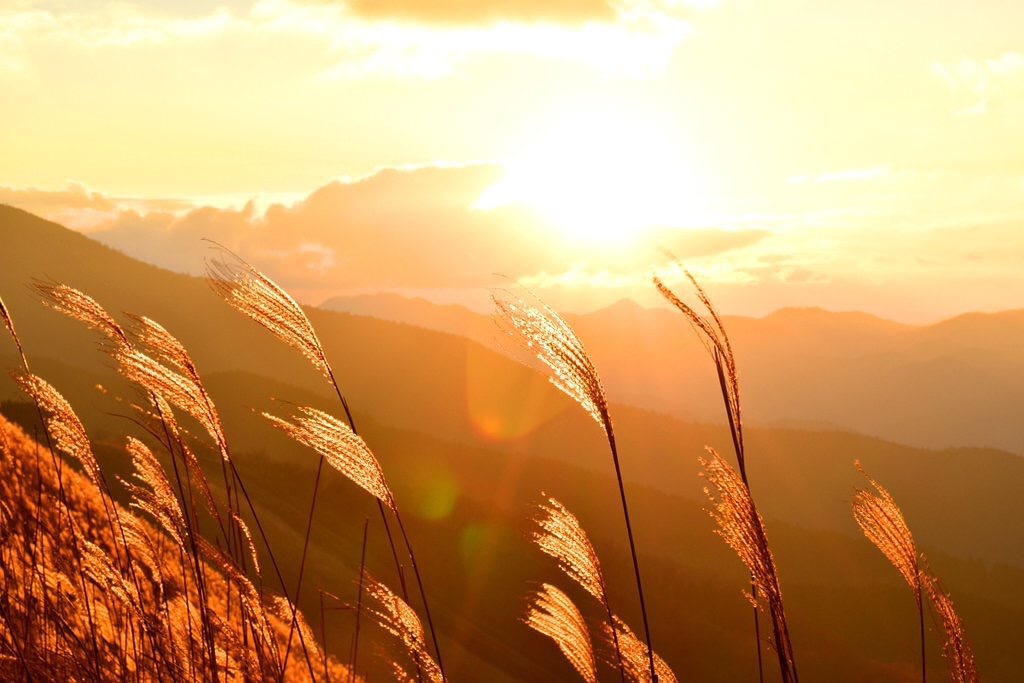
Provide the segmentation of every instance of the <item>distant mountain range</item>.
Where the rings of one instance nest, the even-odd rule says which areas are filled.
[[[970,313],[931,325],[917,326],[898,323],[855,312],[834,313],[818,309],[784,309],[763,318],[724,317],[738,357],[746,419],[751,425],[841,429],[928,448],[987,446],[1024,454],[1024,426],[1017,417],[1024,402],[1024,310],[995,313]],[[604,309],[584,315],[566,315],[593,357],[613,400],[691,421],[721,422],[722,411],[713,372],[705,353],[682,315],[672,310],[644,308],[626,299]],[[515,353],[490,318],[456,305],[441,305],[391,294],[331,298],[321,307],[463,336],[502,353]]]
[[[1019,416],[1024,380],[1024,314],[968,315],[933,326],[911,327],[860,315],[788,309],[762,319],[729,318],[745,392],[751,481],[779,564],[798,659],[806,680],[914,680],[917,651],[913,601],[897,574],[858,533],[849,510],[853,487],[865,485],[851,463],[856,458],[897,497],[923,550],[962,610],[985,680],[1018,680],[1021,669],[1014,647],[1024,640],[1024,457]],[[634,624],[638,618],[607,452],[594,422],[536,372],[509,358],[490,319],[459,308],[381,295],[330,302],[348,312],[308,309],[365,435],[407,511],[450,660],[452,680],[570,680],[571,672],[558,654],[519,623],[526,591],[538,581],[559,581],[557,571],[525,540],[531,508],[543,491],[561,498],[579,515],[601,553],[617,608]],[[288,413],[292,402],[337,411],[331,391],[300,357],[224,304],[203,281],[142,264],[66,228],[0,205],[0,292],[14,316],[36,371],[57,386],[80,412],[106,466],[124,470],[123,435],[133,431],[126,402],[143,400],[118,379],[92,334],[42,306],[28,287],[33,278],[52,279],[84,290],[115,314],[143,313],[163,324],[189,347],[219,407],[240,467],[266,515],[286,573],[293,572],[316,458],[264,425],[255,412]],[[708,444],[730,452],[710,365],[681,315],[621,303],[593,314],[569,317],[593,355],[609,390],[645,575],[649,578],[656,648],[685,680],[749,680],[753,655],[743,569],[712,531],[696,460]],[[376,514],[366,495],[330,474],[318,511],[309,584],[346,596],[356,575],[363,520]],[[0,374],[0,411],[31,429],[34,418],[14,384]],[[390,578],[382,530],[372,522],[370,564]],[[327,627],[335,644],[352,635],[342,614]],[[0,336],[0,367],[17,367],[14,346]],[[930,634],[930,665],[941,667],[938,641]],[[312,592],[303,607],[315,614],[317,597]]]

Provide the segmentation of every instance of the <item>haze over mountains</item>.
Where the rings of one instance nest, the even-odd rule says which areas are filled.
[[[751,478],[777,557],[802,671],[809,680],[906,680],[914,677],[916,615],[899,577],[858,533],[848,507],[853,486],[864,484],[851,465],[855,457],[897,497],[916,536],[965,617],[985,680],[1016,680],[1015,646],[1024,639],[1023,451],[1019,412],[1024,384],[1024,314],[968,315],[933,326],[910,327],[855,314],[783,310],[764,319],[728,318],[742,374]],[[406,502],[445,644],[451,647],[452,677],[462,680],[569,679],[567,665],[518,622],[530,582],[555,579],[557,573],[525,539],[528,517],[542,490],[564,499],[590,531],[604,562],[618,611],[638,623],[607,456],[594,423],[539,375],[507,357],[489,319],[458,308],[381,297],[330,303],[350,311],[308,310],[350,401],[399,498]],[[107,467],[123,467],[124,400],[136,400],[97,349],[94,335],[40,305],[27,285],[36,277],[80,287],[115,314],[142,313],[162,323],[189,347],[221,411],[230,440],[284,551],[296,548],[316,459],[264,425],[253,411],[289,412],[292,402],[337,410],[327,387],[301,358],[222,303],[204,282],[132,260],[79,234],[10,207],[0,207],[0,292],[15,318],[36,372],[55,383],[82,415]],[[696,460],[707,443],[728,451],[716,385],[701,347],[680,315],[623,304],[593,314],[571,317],[608,387],[636,518],[641,557],[653,596],[654,647],[688,680],[736,680],[750,675],[749,608],[741,596],[745,572],[711,531]],[[310,582],[340,595],[352,589],[363,519],[373,513],[371,502],[338,477],[328,478],[315,532]],[[12,382],[0,381],[4,411],[32,423]],[[371,561],[387,567],[381,532],[371,524]],[[0,346],[2,367],[17,367],[15,351],[6,340]],[[349,627],[339,618],[329,631],[340,642]],[[930,665],[940,667],[938,642],[932,638]]]
[[[922,447],[989,446],[1024,454],[1024,430],[1016,417],[1024,400],[1024,310],[995,313],[971,313],[930,325],[906,325],[855,312],[835,313],[817,309],[784,309],[763,318],[724,317],[738,357],[747,420],[750,424],[848,430]],[[691,421],[720,423],[722,414],[713,368],[682,315],[667,309],[643,307],[624,299],[617,304],[589,314],[565,316],[583,340],[614,400]],[[384,319],[467,337],[490,348],[516,355],[489,317],[455,305],[438,305],[425,300],[382,294],[328,299],[321,307]]]

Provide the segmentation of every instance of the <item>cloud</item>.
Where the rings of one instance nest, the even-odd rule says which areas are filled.
[[[642,78],[664,71],[678,45],[690,32],[688,5],[677,0],[621,0],[610,4],[597,0],[464,2],[445,0],[441,4],[401,0],[364,0],[354,3],[276,0],[261,0],[253,6],[245,20],[251,32],[296,35],[325,41],[337,61],[320,73],[320,80],[349,80],[384,75],[433,79],[447,76],[469,61],[491,58],[524,57],[582,65],[613,74]]]
[[[519,21],[523,22],[544,21],[575,23],[591,20],[612,20],[615,16],[615,11],[605,0],[492,0],[480,2],[469,2],[462,0],[349,0],[348,7],[357,15],[369,18],[410,20],[446,24],[475,24],[499,21]]]
[[[521,208],[481,212],[471,208],[478,196],[501,175],[501,167],[479,164],[463,166],[430,166],[405,169],[386,169],[356,181],[333,181],[293,205],[273,204],[261,215],[251,202],[240,209],[200,207],[180,215],[164,212],[125,211],[92,236],[131,255],[178,271],[202,272],[204,258],[211,254],[203,238],[215,240],[265,268],[288,286],[311,289],[453,287],[480,286],[494,282],[495,271],[513,275],[550,264],[549,251],[537,247],[550,236],[539,222],[531,219]]]
[[[58,12],[42,9],[26,9],[0,13],[0,47],[20,47],[25,41],[68,42],[90,47],[130,46],[145,43],[164,43],[179,39],[196,39],[216,34],[225,30],[231,22],[231,14],[224,9],[199,17],[150,16],[127,4],[111,4],[99,11],[89,12]]]
[[[480,25],[500,22],[533,23],[545,22],[577,25],[589,22],[611,22],[621,19],[631,20],[642,17],[665,16],[683,17],[697,10],[704,9],[717,4],[717,0],[349,0],[344,3],[354,16],[375,20],[391,20],[444,25]],[[305,0],[308,5],[336,5],[340,2],[328,0]]]
[[[79,182],[70,182],[64,190],[53,191],[29,188],[25,189],[0,186],[0,204],[14,205],[68,227],[86,232],[114,221],[125,211],[142,211],[148,213],[157,211],[180,212],[190,207],[187,202],[173,199],[148,199],[112,197],[93,190]]]
[[[690,228],[678,229],[660,228],[645,235],[643,242],[651,247],[665,249],[684,262],[693,259],[700,259],[715,256],[754,245],[771,236],[771,231],[760,229],[726,230],[707,228],[698,229]]]
[[[525,57],[584,66],[620,76],[645,77],[664,72],[678,44],[690,33],[691,6],[699,6],[706,0],[513,0],[420,2],[416,0],[357,0],[353,2],[306,0],[259,0],[246,7],[222,7],[206,14],[119,2],[98,2],[69,9],[61,3],[57,9],[16,4],[12,9],[0,9],[0,77],[29,78],[44,70],[37,57],[47,50],[86,50],[181,49],[182,43],[205,42],[238,50],[284,39],[295,43],[296,49],[317,51],[318,69],[307,75],[323,81],[360,79],[385,76],[409,79],[436,79],[450,75],[471,61]]]
[[[0,200],[88,232],[94,238],[139,259],[181,272],[201,274],[213,240],[244,256],[290,288],[319,292],[367,289],[479,288],[502,281],[496,274],[515,279],[541,274],[539,281],[567,281],[565,276],[544,273],[589,273],[578,282],[603,289],[625,278],[647,278],[651,265],[663,259],[658,250],[666,247],[687,261],[705,259],[755,244],[772,234],[763,230],[736,230],[655,228],[637,237],[632,249],[594,249],[572,238],[523,206],[512,205],[486,210],[474,208],[480,196],[500,179],[505,169],[492,163],[389,168],[359,179],[331,181],[297,202],[272,204],[263,211],[252,201],[239,208],[188,206],[177,200],[150,201],[113,198],[76,184],[62,191],[0,189]]]
[[[1024,94],[1024,55],[1014,52],[1009,52],[1000,57],[985,60],[965,59],[950,63],[934,63],[931,67],[932,75],[945,83],[952,91],[970,96],[974,103],[956,110],[958,114],[964,116],[975,116],[985,114],[992,103],[997,103],[1014,96]]]

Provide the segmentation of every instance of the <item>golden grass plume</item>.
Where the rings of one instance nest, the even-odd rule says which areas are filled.
[[[551,584],[544,583],[540,589],[531,596],[524,621],[531,628],[553,640],[573,667],[587,683],[597,683],[597,667],[593,648],[585,620],[577,607],[566,594]]]
[[[700,459],[707,485],[704,490],[714,506],[710,513],[717,526],[716,532],[735,552],[750,572],[755,593],[749,596],[757,608],[758,600],[765,599],[771,618],[781,676],[784,681],[796,681],[795,664],[774,560],[765,535],[763,520],[757,511],[749,490],[739,474],[713,449],[708,447],[709,457]]]
[[[549,382],[580,404],[593,419],[606,430],[610,429],[607,402],[602,384],[593,363],[576,334],[556,312],[544,303],[534,307],[520,299],[495,295],[493,299],[498,311],[498,321],[510,335],[517,337],[550,371]]]
[[[900,509],[888,491],[868,475],[857,460],[854,465],[868,480],[875,492],[859,489],[855,490],[852,503],[854,518],[865,536],[869,540],[877,547],[899,573],[910,588],[919,604],[922,598],[922,588],[920,574],[920,557],[911,532]]]
[[[602,624],[602,637],[606,645],[613,647],[617,644],[621,651],[621,656],[626,680],[635,683],[650,683],[649,656],[647,646],[629,627],[620,617],[614,616],[615,631],[607,624]],[[677,678],[674,672],[658,654],[654,652],[655,670],[658,683],[675,683]],[[609,661],[614,666],[617,662]]]
[[[126,343],[128,339],[124,330],[103,307],[91,297],[68,285],[37,282],[32,287],[42,296],[44,305],[71,318],[79,321],[100,332],[116,345]]]
[[[925,573],[922,582],[945,636],[943,651],[953,683],[976,683],[979,679],[973,652],[961,619],[948,594],[944,591],[936,578],[929,573]]]
[[[298,442],[310,448],[322,456],[332,467],[394,511],[395,501],[378,461],[363,439],[352,431],[347,424],[325,412],[311,407],[298,407],[298,414],[289,421],[268,413],[262,414],[271,424]]]
[[[223,249],[222,257],[208,262],[208,275],[215,290],[232,306],[269,331],[284,343],[300,351],[326,378],[330,380],[330,368],[320,341],[307,317],[297,302],[283,289],[273,281],[241,258]]]
[[[415,610],[384,584],[365,571],[363,577],[366,593],[374,602],[376,607],[368,608],[380,626],[391,635],[400,641],[421,676],[431,683],[440,683],[443,679],[442,671],[427,649],[425,634],[422,624]]]
[[[45,416],[47,430],[57,448],[79,463],[95,486],[102,488],[101,473],[88,436],[82,423],[68,401],[51,385],[40,377],[30,373],[15,374],[15,379],[23,391],[35,401]]]
[[[559,566],[565,574],[603,604],[606,600],[604,582],[598,557],[586,533],[575,516],[559,501],[552,497],[548,497],[545,502],[538,505],[540,516],[535,520],[539,530],[532,533],[532,539],[540,550],[556,560]]]

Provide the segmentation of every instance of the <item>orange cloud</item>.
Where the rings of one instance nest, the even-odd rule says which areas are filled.
[[[525,208],[513,205],[485,211],[472,208],[482,193],[502,176],[504,169],[494,164],[385,169],[359,180],[330,182],[294,204],[274,204],[261,213],[252,202],[241,208],[193,207],[184,211],[173,201],[127,206],[122,201],[80,188],[54,193],[6,190],[2,200],[56,220],[86,212],[96,222],[88,227],[91,236],[134,257],[177,271],[202,274],[212,239],[244,256],[292,289],[323,292],[357,289],[451,289],[487,287],[504,281],[496,273],[516,280],[538,273],[562,273],[581,267],[591,272],[616,271],[611,277],[645,278],[652,264],[660,259],[658,247],[669,248],[685,259],[702,258],[753,244],[769,235],[767,231],[658,228],[639,238],[633,250],[589,251]]]
[[[591,20],[609,20],[615,18],[616,12],[605,0],[488,0],[482,1],[464,0],[352,0],[346,4],[355,14],[374,19],[397,19],[446,24],[476,24],[500,21],[519,21],[523,22],[544,21],[575,23]]]
[[[0,204],[10,204],[77,230],[88,231],[108,224],[126,210],[159,211],[180,211],[188,208],[189,204],[180,200],[168,199],[147,200],[130,198],[111,197],[93,190],[80,183],[71,182],[64,190],[56,191],[6,187],[0,186]]]
[[[539,248],[549,237],[542,227],[519,209],[482,212],[470,209],[482,191],[501,175],[499,166],[482,165],[388,169],[354,182],[331,181],[294,205],[273,204],[260,216],[251,203],[241,209],[197,208],[185,214],[124,212],[105,229],[94,233],[95,238],[137,257],[177,270],[200,272],[210,248],[203,238],[215,240],[265,268],[291,287],[324,289],[329,288],[454,287],[479,286],[493,282],[495,271],[514,275],[551,262],[550,250]]]

